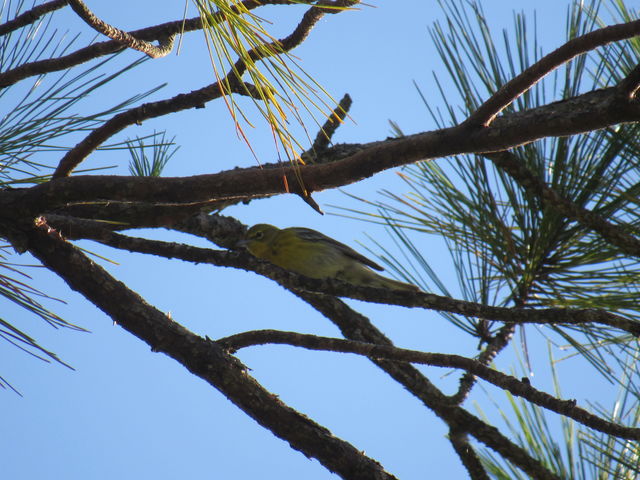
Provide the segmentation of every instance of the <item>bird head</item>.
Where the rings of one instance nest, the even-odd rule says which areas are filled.
[[[267,224],[256,224],[249,229],[246,234],[244,240],[240,242],[240,245],[245,247],[255,256],[259,258],[265,258],[265,253],[270,247],[275,238],[280,231],[277,227]]]

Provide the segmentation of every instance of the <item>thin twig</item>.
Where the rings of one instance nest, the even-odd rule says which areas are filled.
[[[640,35],[640,19],[632,22],[605,27],[570,40],[562,46],[544,57],[505,84],[465,120],[464,124],[478,126],[488,126],[500,112],[549,73],[576,56],[612,42],[618,41]]]
[[[66,177],[92,152],[106,140],[130,125],[139,124],[146,120],[183,110],[202,106],[208,102],[221,96],[231,87],[231,91],[242,94],[245,90],[240,78],[246,70],[247,66],[245,60],[239,59],[233,69],[223,79],[200,89],[186,94],[180,94],[170,99],[144,104],[116,115],[94,130],[79,143],[64,155],[51,178]],[[290,35],[268,44],[279,48],[253,48],[249,53],[253,61],[259,60],[291,50],[303,42],[315,24],[327,13],[337,13],[341,10],[321,5],[325,3],[332,6],[356,3],[360,0],[343,0],[339,2],[320,2],[306,11],[301,21]]]
[[[336,107],[329,116],[317,135],[310,150],[310,153],[315,153],[314,157],[318,154],[327,149],[335,132],[345,119],[352,104],[352,100],[349,94],[345,94]]]
[[[0,73],[0,88],[8,86],[31,76],[39,75],[67,69],[100,57],[120,51],[124,48],[122,44],[113,40],[95,43],[82,48],[71,53],[57,58],[47,59],[26,63],[8,71]],[[173,35],[202,29],[202,21],[200,16],[189,19],[172,21],[128,32],[133,37],[146,42],[156,41]],[[237,6],[232,7],[235,12],[251,10],[264,5],[289,5],[296,2],[293,0],[245,0]],[[215,13],[211,22],[218,22],[223,21],[224,17]]]
[[[34,7],[15,17],[15,18],[0,25],[0,36],[4,35],[35,22],[41,17],[49,13],[64,7],[68,2],[65,0],[53,0]]]
[[[483,365],[489,365],[502,350],[507,346],[515,331],[517,324],[512,323],[503,325],[500,329],[491,339],[487,345],[478,357],[478,361]],[[457,392],[449,398],[452,403],[457,405],[462,403],[469,395],[475,383],[475,375],[466,371],[460,380]]]
[[[69,5],[80,18],[92,28],[122,45],[142,52],[152,58],[158,58],[163,57],[170,53],[173,47],[176,33],[161,38],[158,47],[148,42],[138,39],[134,36],[124,31],[110,25],[99,18],[90,10],[82,0],[67,0]]]
[[[496,166],[507,173],[524,189],[529,193],[541,199],[543,203],[567,218],[574,220],[597,233],[611,244],[617,246],[622,252],[640,259],[640,239],[626,232],[623,225],[615,225],[596,213],[583,207],[579,206],[570,200],[562,196],[555,190],[548,186],[511,152],[497,152],[484,154],[486,158],[490,159]]]
[[[222,347],[233,353],[239,349],[257,345],[272,344],[282,344],[306,348],[312,350],[359,354],[367,357],[415,363],[438,367],[463,369],[502,389],[527,400],[532,403],[564,416],[571,418],[584,425],[604,433],[631,440],[640,440],[640,428],[626,427],[603,419],[577,406],[575,400],[562,400],[532,387],[529,382],[519,380],[514,377],[490,368],[475,360],[457,355],[425,352],[404,349],[396,347],[299,333],[274,330],[256,330],[237,334],[216,340]]]

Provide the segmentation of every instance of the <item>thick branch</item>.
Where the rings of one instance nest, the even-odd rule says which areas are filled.
[[[539,324],[557,324],[577,325],[595,323],[609,326],[623,330],[635,336],[640,336],[640,323],[602,310],[588,309],[549,308],[541,309],[498,307],[460,300],[424,292],[409,292],[357,286],[337,280],[319,280],[307,278],[287,271],[266,262],[259,261],[249,254],[208,249],[177,243],[131,237],[114,232],[109,229],[101,229],[99,222],[77,221],[61,225],[63,233],[74,238],[82,238],[93,239],[114,247],[140,253],[153,254],[168,258],[176,258],[197,263],[209,263],[220,266],[238,268],[253,271],[272,279],[286,288],[298,289],[357,299],[374,303],[381,303],[437,310],[473,317],[518,324],[530,323]]]
[[[47,213],[47,218],[54,218],[58,221],[74,221],[74,219],[92,219],[96,222],[101,222],[103,228],[115,230],[123,230],[139,228],[175,228],[175,225],[192,217],[200,212],[209,212],[216,209],[220,202],[198,202],[190,204],[161,204],[145,202],[127,202],[109,201],[105,202],[79,203],[52,210],[54,213]]]
[[[450,431],[449,438],[451,444],[461,460],[467,471],[471,480],[488,480],[490,478],[473,448],[469,442],[466,434]]]
[[[70,287],[83,295],[122,327],[151,346],[154,351],[162,352],[178,361],[191,372],[208,382],[259,423],[306,455],[317,459],[328,469],[350,479],[393,479],[377,462],[367,457],[348,443],[334,436],[326,429],[282,403],[277,396],[268,392],[251,377],[247,373],[246,367],[237,359],[225,353],[213,342],[197,336],[169,318],[163,313],[145,302],[141,297],[113,278],[103,269],[85,256],[82,252],[60,238],[56,231],[47,233],[45,224],[28,232],[30,252],[48,268],[60,276]]]
[[[102,199],[111,200],[171,203],[189,203],[205,201],[254,198],[277,193],[285,193],[283,178],[287,178],[290,190],[297,194],[298,177],[309,192],[342,186],[362,180],[384,170],[422,160],[460,154],[500,151],[548,136],[576,134],[621,123],[640,120],[640,102],[627,100],[614,88],[597,91],[528,111],[499,118],[488,128],[472,129],[458,126],[365,145],[338,145],[327,150],[320,158],[317,164],[292,167],[280,165],[231,170],[215,174],[178,178],[98,176],[82,176],[63,178],[27,189],[0,192],[0,210],[22,215],[36,214],[73,202],[83,202]],[[147,104],[154,114],[171,107],[161,103]],[[332,159],[336,151],[343,159],[323,164],[325,159]],[[190,93],[187,102],[193,105],[197,103]],[[135,109],[120,115],[133,115]]]

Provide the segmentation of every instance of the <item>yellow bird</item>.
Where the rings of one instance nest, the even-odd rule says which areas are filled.
[[[335,278],[355,285],[386,288],[398,290],[420,291],[416,286],[387,278],[376,273],[370,269],[383,270],[379,265],[347,246],[321,233],[311,229],[296,227],[281,229],[268,224],[257,224],[249,229],[242,244],[256,257],[270,262],[285,269],[311,278],[320,279]]]

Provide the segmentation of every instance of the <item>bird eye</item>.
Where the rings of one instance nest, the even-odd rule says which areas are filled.
[[[260,240],[264,237],[264,233],[263,231],[259,231],[255,233],[254,237],[256,240]]]

